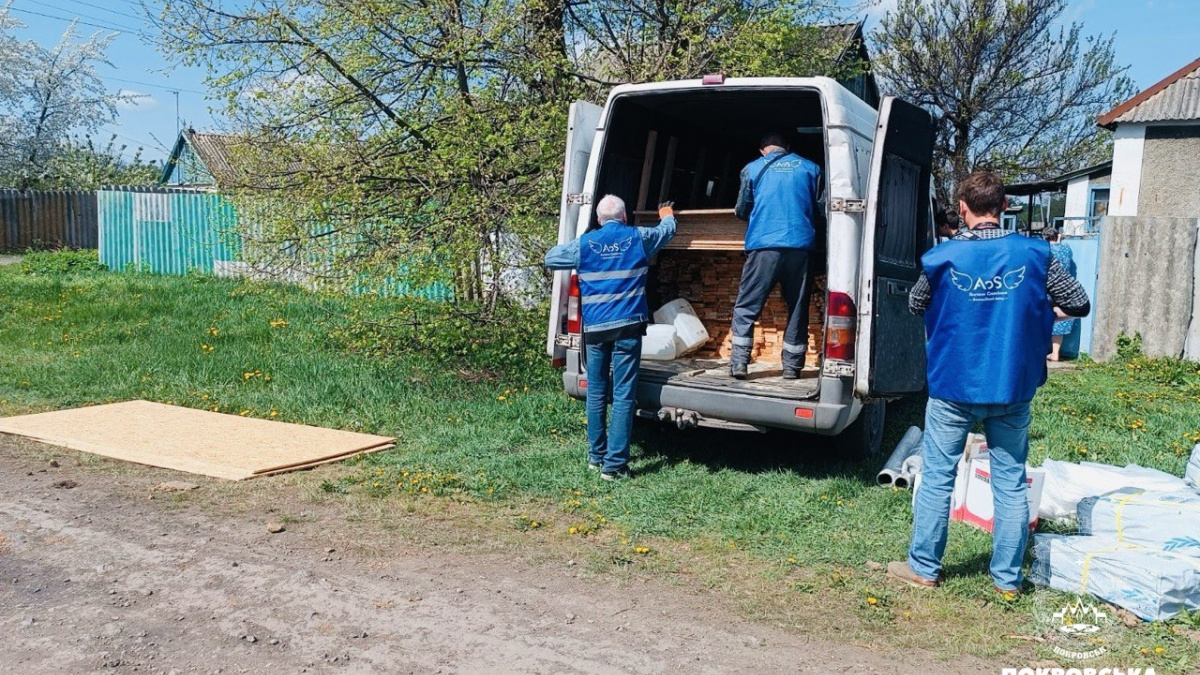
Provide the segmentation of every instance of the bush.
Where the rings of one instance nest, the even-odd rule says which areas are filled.
[[[53,251],[29,251],[23,257],[20,264],[22,272],[26,274],[37,274],[51,276],[59,276],[68,274],[93,272],[106,270],[107,266],[100,262],[98,256],[98,251],[93,249],[82,249],[76,250],[62,249]]]
[[[544,352],[546,308],[528,309],[515,306],[503,306],[486,316],[478,307],[468,303],[445,303],[420,300],[364,299],[330,331],[331,337],[345,349],[378,358],[425,357],[429,368],[446,372],[459,371],[464,380],[502,380],[507,383],[526,384],[553,379],[554,373]]]

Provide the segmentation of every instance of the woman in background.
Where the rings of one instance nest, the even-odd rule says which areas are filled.
[[[1070,247],[1062,243],[1062,235],[1055,227],[1045,227],[1042,232],[1044,238],[1050,245],[1052,255],[1073,279],[1077,277],[1077,270]],[[1056,321],[1053,326],[1051,350],[1047,358],[1051,361],[1059,361],[1061,345],[1065,336],[1071,333],[1078,321],[1077,317],[1064,320]]]

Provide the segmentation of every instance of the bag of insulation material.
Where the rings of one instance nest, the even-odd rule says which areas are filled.
[[[1131,612],[1146,621],[1166,620],[1185,610],[1200,611],[1200,558],[1120,543],[1106,537],[1037,534],[1034,538],[1034,561],[1029,578],[1034,584],[1081,595],[1091,594]]]
[[[1077,510],[1080,534],[1112,538],[1119,543],[1130,544],[1187,555],[1200,557],[1200,495],[1192,492],[1177,492],[1165,493],[1127,489],[1081,500]]]

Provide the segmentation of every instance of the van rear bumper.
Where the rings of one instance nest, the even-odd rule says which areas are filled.
[[[839,434],[854,421],[861,407],[853,396],[849,395],[850,381],[837,378],[822,378],[820,401],[778,399],[766,396],[714,390],[650,381],[639,379],[637,398],[638,409],[656,411],[663,408],[673,408],[697,412],[702,418],[749,425],[794,430],[827,435]],[[567,394],[578,399],[586,399],[586,389],[579,385],[587,378],[568,369],[563,372],[564,387]]]

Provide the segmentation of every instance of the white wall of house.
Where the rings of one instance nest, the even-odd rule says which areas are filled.
[[[1064,234],[1082,234],[1087,228],[1087,221],[1089,201],[1089,189],[1090,181],[1088,175],[1072,178],[1068,183],[1066,191],[1063,226]]]
[[[1108,216],[1136,216],[1137,214],[1146,128],[1146,124],[1119,124],[1114,133],[1113,162]]]

